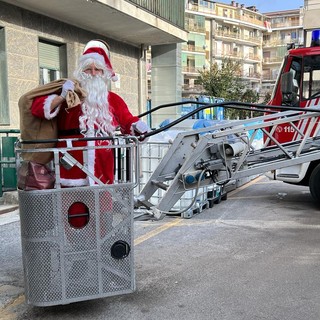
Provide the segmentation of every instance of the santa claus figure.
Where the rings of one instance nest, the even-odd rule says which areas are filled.
[[[83,53],[79,60],[79,64],[74,74],[75,80],[66,80],[62,87],[61,94],[50,94],[37,97],[32,101],[31,111],[34,116],[50,120],[57,116],[58,130],[58,138],[67,139],[89,137],[103,137],[112,135],[118,126],[123,134],[142,134],[148,131],[148,126],[137,117],[132,115],[123,99],[118,95],[108,90],[107,85],[109,81],[116,81],[117,79],[110,62],[110,56],[108,44],[101,40],[92,40],[86,45]],[[114,162],[112,149],[104,148],[98,149],[88,148],[88,152],[76,151],[70,152],[74,158],[84,165],[103,183],[113,183]],[[65,187],[92,185],[96,183],[93,179],[87,176],[82,170],[75,166],[70,169],[60,167],[61,185]],[[75,81],[86,91],[86,96],[80,104],[72,108],[68,108],[66,102],[67,93],[74,90]],[[100,145],[107,145],[111,142],[106,140],[86,141],[77,141],[65,140],[69,142],[59,142],[58,147],[72,147]]]

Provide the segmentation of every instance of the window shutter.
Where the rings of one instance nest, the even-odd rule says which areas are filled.
[[[59,46],[54,45],[43,42],[39,42],[39,58],[40,68],[44,68],[52,70],[60,70],[60,63]]]

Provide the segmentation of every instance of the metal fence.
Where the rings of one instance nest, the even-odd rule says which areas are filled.
[[[15,143],[20,132],[20,130],[16,129],[10,129],[6,130],[2,129],[0,131],[1,140],[0,141],[0,180],[1,182],[0,195],[2,198],[3,192],[8,191],[15,190],[17,185],[16,170],[15,161],[16,163],[15,155],[15,151],[14,149]]]

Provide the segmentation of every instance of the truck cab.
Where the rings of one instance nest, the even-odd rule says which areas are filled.
[[[312,36],[311,47],[295,48],[288,50],[281,67],[275,87],[270,100],[268,104],[274,106],[282,106],[306,108],[310,107],[320,109],[320,30],[314,30]],[[275,170],[268,173],[267,176],[272,179],[284,181],[284,182],[309,186],[312,196],[320,202],[320,160],[305,163]],[[308,119],[297,121],[294,125],[300,130],[298,131],[293,129],[292,124],[288,124],[279,125],[274,135],[282,143],[296,141],[302,138],[304,133],[308,130]],[[310,135],[314,137],[319,130],[315,129]],[[318,188],[315,184],[319,185],[319,191],[314,190]]]

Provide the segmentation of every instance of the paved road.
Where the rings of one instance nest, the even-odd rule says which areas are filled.
[[[24,301],[19,226],[13,215],[12,222],[0,226],[1,233],[0,254],[1,261],[0,278],[0,320],[43,319],[47,320],[56,319],[98,320],[103,319],[166,320],[178,319],[189,320],[251,320],[256,319],[299,320],[303,319],[320,320],[320,211],[312,200],[307,188],[292,186],[279,182],[269,181],[265,178],[258,178],[252,182],[230,193],[227,200],[189,219],[167,217],[161,221],[135,221],[135,263],[137,290],[132,294],[101,299],[61,306],[42,308],[26,305]],[[0,225],[4,218],[0,216]]]

